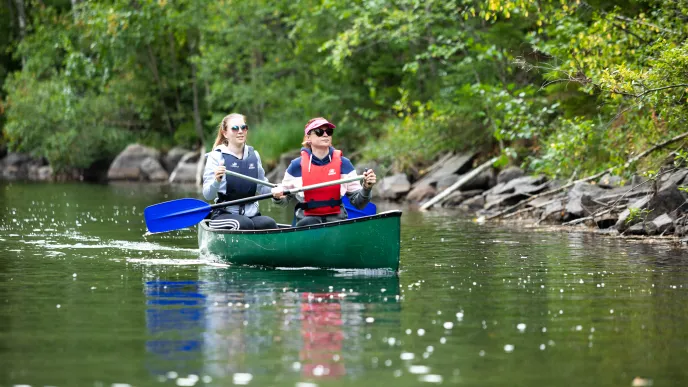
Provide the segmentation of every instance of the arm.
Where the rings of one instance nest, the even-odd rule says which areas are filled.
[[[219,183],[215,178],[215,170],[218,166],[221,155],[219,152],[211,152],[206,155],[207,157],[206,163],[203,174],[203,195],[206,200],[213,200],[217,197],[217,193],[221,184],[221,180]]]
[[[259,153],[254,149],[255,154],[258,161],[257,165],[258,169],[258,174],[257,178],[260,180],[265,181],[269,183],[269,180],[266,178],[264,169],[262,165],[261,159]],[[256,194],[266,194],[271,193],[271,187],[263,185],[257,184]]]

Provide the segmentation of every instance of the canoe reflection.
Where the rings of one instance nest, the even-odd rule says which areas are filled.
[[[155,355],[155,360],[147,362],[149,370],[156,375],[163,375],[172,370],[180,374],[197,374],[201,369],[193,363],[202,349],[203,341],[202,335],[205,323],[204,318],[206,298],[199,290],[200,283],[196,281],[162,281],[158,280],[145,282],[146,305],[146,323],[150,338],[146,343],[147,352]]]
[[[163,346],[151,342],[148,348],[150,352],[170,361],[168,371],[176,371],[181,377],[194,369],[187,364],[183,365],[173,362],[185,356],[170,356],[169,351],[199,351],[194,356],[204,364],[197,375],[207,375],[216,380],[250,374],[251,378],[291,376],[295,380],[354,376],[363,372],[370,359],[364,361],[365,354],[366,318],[374,319],[375,326],[396,331],[400,329],[399,279],[395,273],[362,271],[342,272],[315,270],[265,270],[241,268],[223,269],[200,267],[196,291],[187,285],[178,289],[188,290],[186,297],[179,297],[179,301],[202,300],[202,309],[194,312],[188,310],[190,305],[154,314],[156,318],[147,318],[149,331],[152,336],[175,330],[175,344]],[[161,307],[158,301],[149,305],[152,310]]]

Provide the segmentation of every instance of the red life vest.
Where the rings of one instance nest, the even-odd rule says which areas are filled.
[[[302,205],[305,216],[322,216],[340,213],[341,199],[340,184],[331,186],[310,190],[304,192],[305,201]],[[334,150],[331,162],[322,166],[318,166],[310,163],[310,155],[305,151],[301,151],[301,167],[303,186],[338,180],[341,176],[342,152],[339,150]]]

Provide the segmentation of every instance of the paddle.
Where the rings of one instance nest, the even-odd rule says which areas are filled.
[[[359,209],[353,206],[345,195],[342,199],[342,205],[346,208],[347,212],[347,218],[350,219],[366,216],[372,215],[376,214],[376,206],[370,201],[363,209]],[[226,174],[240,178],[259,184],[271,187],[275,187],[278,185],[272,183],[261,180],[251,177],[235,172],[227,170]]]
[[[148,206],[144,211],[144,219],[149,232],[154,233],[171,231],[192,226],[204,219],[212,210],[219,208],[248,203],[270,198],[274,195],[270,193],[211,205],[202,200],[190,198],[179,199]],[[284,194],[287,195],[328,186],[347,183],[363,179],[363,176],[353,177],[286,190],[284,190]]]

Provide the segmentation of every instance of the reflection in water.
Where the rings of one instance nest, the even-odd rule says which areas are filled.
[[[154,370],[156,375],[168,374],[210,376],[214,380],[231,379],[236,385],[260,378],[288,377],[295,380],[311,380],[361,376],[364,371],[364,347],[366,318],[370,321],[379,320],[391,331],[400,331],[399,279],[395,273],[373,276],[352,272],[346,273],[312,270],[269,270],[201,267],[199,273],[200,281],[167,282],[155,281],[147,283],[148,305],[147,318],[149,333],[154,338],[148,341],[148,351],[167,364]],[[194,357],[202,361],[201,369],[189,367]],[[161,335],[166,337],[173,332],[175,337],[162,339]]]
[[[343,323],[341,302],[337,293],[311,293],[303,292],[301,296],[301,332],[303,340],[303,344],[300,354],[304,376],[321,376],[338,377],[345,374],[345,366],[341,354],[344,337],[342,330]]]
[[[146,343],[146,349],[148,353],[153,354],[154,361],[148,362],[150,372],[156,375],[166,375],[169,371],[182,375],[197,375],[201,370],[193,366],[194,360],[199,358],[203,344],[203,334],[205,315],[205,302],[206,296],[199,292],[200,283],[196,281],[162,281],[158,280],[146,282],[145,286],[146,302],[146,324],[150,338]]]

